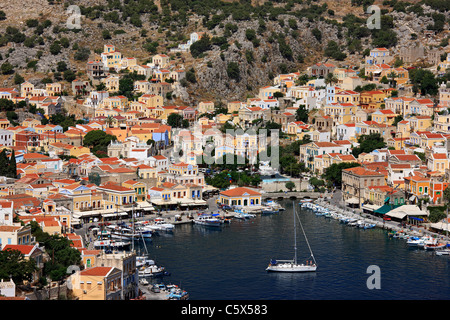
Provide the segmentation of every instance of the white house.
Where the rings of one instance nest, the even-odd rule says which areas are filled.
[[[13,134],[10,130],[0,129],[0,145],[5,146],[12,146],[13,144]]]
[[[159,171],[168,169],[169,163],[169,162],[167,157],[160,155],[156,155],[154,156],[150,156],[147,160],[149,165],[153,167],[156,167]]]
[[[1,201],[0,202],[0,225],[8,225],[12,226],[13,224],[13,218],[14,214],[13,213],[13,202],[5,200]]]
[[[348,123],[344,124],[341,124],[336,127],[336,129],[337,139],[342,140],[351,140],[352,137],[355,137],[356,131],[356,127],[355,123]]]

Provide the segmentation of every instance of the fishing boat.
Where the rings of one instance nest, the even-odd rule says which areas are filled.
[[[279,211],[283,211],[286,209],[278,203],[272,200],[268,200],[262,204],[264,207],[263,211],[264,210],[271,210],[275,211],[272,213],[278,213]]]
[[[139,271],[139,277],[157,277],[165,275],[167,275],[169,274],[165,272],[165,268],[161,266],[158,266],[154,264],[150,265],[148,265],[140,267],[138,273]]]
[[[195,224],[204,226],[215,227],[219,227],[222,225],[222,221],[218,216],[207,214],[199,214],[193,221]]]
[[[176,285],[168,285],[167,284],[166,289],[169,293],[167,297],[168,299],[169,300],[187,300],[189,299],[189,295],[188,292],[180,288]]]
[[[311,257],[310,255],[311,260],[307,259],[306,264],[299,264],[297,260],[297,253],[296,224],[296,219],[295,205],[293,205],[294,227],[294,258],[291,260],[271,260],[266,270],[272,272],[289,272],[293,273],[306,272],[315,272],[317,268],[317,265],[312,251],[305,233],[302,225],[300,219],[298,219],[304,236],[307,244],[310,251]]]
[[[152,221],[147,221],[142,223],[142,227],[144,230],[155,231],[164,231],[168,232],[173,230],[175,227],[175,225],[166,221],[162,218],[157,218]]]
[[[435,253],[435,254],[440,256],[443,255],[450,255],[450,249],[448,244],[447,246],[441,249],[436,250]]]
[[[437,242],[435,243],[425,244],[424,247],[425,250],[437,250],[442,249],[446,247],[446,245],[445,243],[441,243]]]
[[[110,250],[114,251],[115,250],[128,250],[130,246],[131,242],[129,241],[123,241],[111,239],[99,239],[95,241],[94,242],[94,248],[100,250],[106,250],[106,251]]]
[[[279,213],[280,210],[278,209],[273,208],[275,207],[265,206],[262,210],[261,208],[261,213],[264,214],[274,214]]]
[[[134,239],[150,239],[152,236],[152,231],[150,230],[145,230],[141,228],[135,227],[133,232],[133,228],[130,228],[126,226],[120,225],[110,225],[108,227],[112,238],[119,239],[131,240]]]
[[[136,267],[139,268],[143,266],[150,265],[151,265],[155,264],[154,260],[153,260],[148,257],[144,255],[138,255],[140,256],[136,256]]]
[[[256,217],[256,215],[245,212],[241,210],[235,210],[234,218],[246,220],[246,219],[250,219]]]

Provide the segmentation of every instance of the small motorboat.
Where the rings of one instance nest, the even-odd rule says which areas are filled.
[[[446,247],[446,244],[444,243],[431,243],[429,244],[425,244],[424,247],[425,250],[437,250],[442,249]]]
[[[450,255],[450,249],[447,244],[447,246],[441,249],[439,249],[435,250],[435,254],[440,256],[443,255]]]

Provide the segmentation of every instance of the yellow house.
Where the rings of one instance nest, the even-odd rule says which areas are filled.
[[[232,115],[230,114],[220,114],[216,116],[216,122],[220,124],[223,124],[228,121],[232,119]]]
[[[396,136],[399,137],[404,137],[408,138],[410,135],[411,128],[409,120],[403,120],[397,123],[397,127]]]
[[[24,120],[21,125],[24,127],[33,128],[38,125],[41,125],[41,121],[36,119],[35,119],[28,118]]]
[[[394,138],[389,138],[387,141],[387,145],[389,148],[393,148],[396,150],[403,150],[405,146],[406,141],[410,139],[407,137],[396,137]]]
[[[135,191],[135,201],[145,201],[147,197],[147,185],[144,183],[139,181],[133,180],[127,180],[122,183],[122,186],[130,189],[134,189]]]
[[[397,115],[392,110],[386,109],[379,109],[372,113],[372,121],[374,121],[381,124],[386,124],[391,125],[394,121]]]
[[[199,114],[208,113],[214,112],[215,109],[214,102],[210,101],[203,101],[199,103],[197,108],[199,113]]]
[[[70,148],[70,152],[69,155],[72,156],[78,157],[83,154],[89,154],[91,153],[89,148],[81,146],[73,146]]]
[[[261,205],[261,193],[248,188],[242,187],[237,187],[235,188],[220,192],[219,197],[219,203],[226,205],[233,206],[247,207],[250,206],[257,206]]]
[[[62,93],[62,87],[61,83],[49,83],[47,84],[46,85],[46,90],[48,95],[51,96],[61,95]]]
[[[117,92],[119,89],[119,77],[111,75],[103,79],[102,80],[108,92]]]
[[[360,96],[360,104],[363,109],[380,109],[382,104],[384,103],[384,99],[387,97],[386,93],[380,90],[374,90],[372,91],[366,91],[361,93]]]
[[[258,98],[263,99],[267,99],[270,97],[274,97],[275,92],[281,92],[280,88],[275,87],[271,86],[266,86],[259,89],[259,91]]]
[[[227,105],[228,112],[231,113],[238,112],[241,108],[243,103],[240,101],[230,101],[232,102],[228,102]]]
[[[34,89],[34,85],[31,83],[27,81],[20,85],[20,90],[21,97],[26,97],[24,98],[31,97],[32,95],[32,93]]]
[[[73,211],[76,212],[86,210],[92,210],[102,208],[104,203],[103,198],[101,194],[91,190],[90,188],[79,183],[74,183],[60,188],[59,193],[67,196],[72,199],[73,203]]]
[[[79,300],[121,300],[122,288],[122,271],[115,267],[108,267],[98,266],[96,267],[86,268],[85,270],[79,271],[71,276],[72,291],[74,296]]]
[[[121,65],[122,69],[126,69],[131,71],[133,68],[133,67],[137,65],[137,59],[133,57],[124,57],[123,59],[122,57]]]
[[[344,91],[337,92],[335,93],[334,98],[334,102],[337,103],[350,103],[354,105],[359,105],[360,103],[360,93],[350,90],[342,90]]]
[[[333,125],[335,126],[346,123],[351,122],[352,118],[356,111],[358,107],[355,105],[351,103],[347,103],[341,102],[343,103],[335,103],[327,104],[324,108],[324,114],[331,117],[333,120]]]
[[[432,171],[436,171],[444,174],[449,168],[449,160],[446,153],[433,153],[431,154],[430,154],[427,160],[427,164],[428,170]]]
[[[136,168],[139,173],[140,178],[142,179],[146,179],[157,178],[158,172],[158,168],[156,167],[152,167],[148,165],[144,164],[141,164],[136,167]]]
[[[162,107],[163,113],[158,117],[163,120],[167,120],[169,115],[173,113],[178,113],[178,111],[177,106],[164,106]]]
[[[420,134],[420,147],[426,149],[426,148],[431,149],[436,143],[440,143],[445,144],[445,143],[447,139],[444,135],[437,133],[427,132],[423,132],[425,133]]]
[[[142,102],[148,107],[162,107],[164,103],[164,100],[162,96],[153,94],[144,94],[138,98],[139,103],[140,102]]]
[[[116,68],[120,68],[122,61],[122,55],[118,50],[117,52],[114,45],[104,45],[104,52],[101,53],[101,59],[103,64],[105,68],[109,69]]]
[[[131,129],[128,136],[132,136],[136,137],[142,142],[147,142],[150,138],[151,140],[153,135],[151,130],[145,129]]]
[[[448,116],[442,115],[437,115],[437,119],[433,122],[432,118],[429,116],[413,116],[409,118],[409,120],[411,124],[411,130],[416,131],[414,132],[421,131],[425,131],[430,130],[434,123],[435,129],[436,130],[447,132],[449,128],[445,123],[447,122]]]
[[[164,54],[158,54],[152,57],[152,61],[153,65],[158,66],[161,68],[165,68],[169,67],[170,63],[170,58],[168,55]]]
[[[122,186],[115,183],[111,183],[106,183],[99,186],[97,190],[104,192],[106,201],[108,201],[107,205],[111,208],[115,208],[119,206],[123,206],[132,204],[135,200],[136,196],[135,189]]]
[[[101,107],[114,109],[118,108],[119,109],[123,109],[128,106],[128,98],[124,96],[120,95],[116,96],[113,96],[103,99]]]
[[[399,68],[382,69],[380,76],[380,80],[384,75],[390,81],[392,78],[390,76],[391,73],[395,74],[394,81],[395,81],[397,86],[402,85],[408,82],[409,80],[409,73],[407,69],[401,67]]]

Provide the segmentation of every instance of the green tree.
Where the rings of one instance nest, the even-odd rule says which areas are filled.
[[[340,61],[344,60],[347,56],[344,52],[343,53],[337,42],[330,40],[327,44],[327,45],[324,51],[324,55],[328,57],[330,57],[336,60]]]
[[[58,55],[61,51],[61,47],[58,41],[56,41],[51,44],[49,49],[51,54],[54,55]]]
[[[16,71],[14,78],[14,84],[17,84],[15,85],[23,83],[26,80],[17,72]]]
[[[64,71],[63,76],[66,81],[71,82],[76,79],[76,75],[75,74],[72,70],[68,69],[69,70]]]
[[[134,83],[133,79],[129,77],[124,77],[119,80],[119,95],[123,95],[130,99],[131,98],[133,97]]]
[[[14,249],[8,249],[6,250],[0,250],[0,279],[9,281],[11,277],[13,281],[17,284],[22,284],[24,280],[31,281],[33,273],[38,270],[35,261],[32,259],[26,259],[24,255],[18,250]]]
[[[211,48],[211,41],[208,35],[204,35],[202,38],[190,45],[190,50],[192,57],[197,58],[203,53],[210,50]]]
[[[239,65],[237,62],[231,61],[233,62],[229,62],[226,69],[228,77],[237,81],[238,83],[240,80],[240,72]]]
[[[12,64],[7,61],[1,65],[0,70],[2,74],[12,74],[14,70],[13,69],[13,68]]]
[[[429,70],[419,68],[417,69],[413,69],[409,71],[409,76],[410,80],[413,85],[413,90],[415,93],[419,93],[423,95],[436,95],[438,92],[438,84],[436,79],[433,73]]]
[[[383,137],[378,133],[372,133],[368,135],[361,135],[358,139],[359,147],[356,147],[352,149],[352,154],[356,157],[357,157],[362,153],[369,153],[376,149],[382,148],[386,147],[386,143],[384,141]]]
[[[346,169],[360,166],[360,164],[359,163],[351,162],[343,162],[339,163],[335,163],[325,169],[325,171],[322,177],[328,182],[328,186],[332,186],[339,187],[342,185],[342,170]]]
[[[185,128],[186,123],[184,120],[183,116],[177,113],[172,113],[168,116],[167,123],[168,125],[174,128]]]
[[[295,183],[291,181],[287,181],[289,182],[286,182],[285,187],[290,191],[292,191],[295,187]]]
[[[102,130],[95,130],[88,132],[85,136],[83,142],[83,146],[88,147],[89,147],[94,154],[98,153],[98,152],[102,153],[106,153],[107,152],[107,148],[110,143],[117,140],[117,137],[113,135],[108,134]]]
[[[308,122],[309,113],[308,110],[307,110],[305,105],[300,105],[298,109],[297,108],[295,117],[296,121],[301,121],[305,123],[309,123]]]

